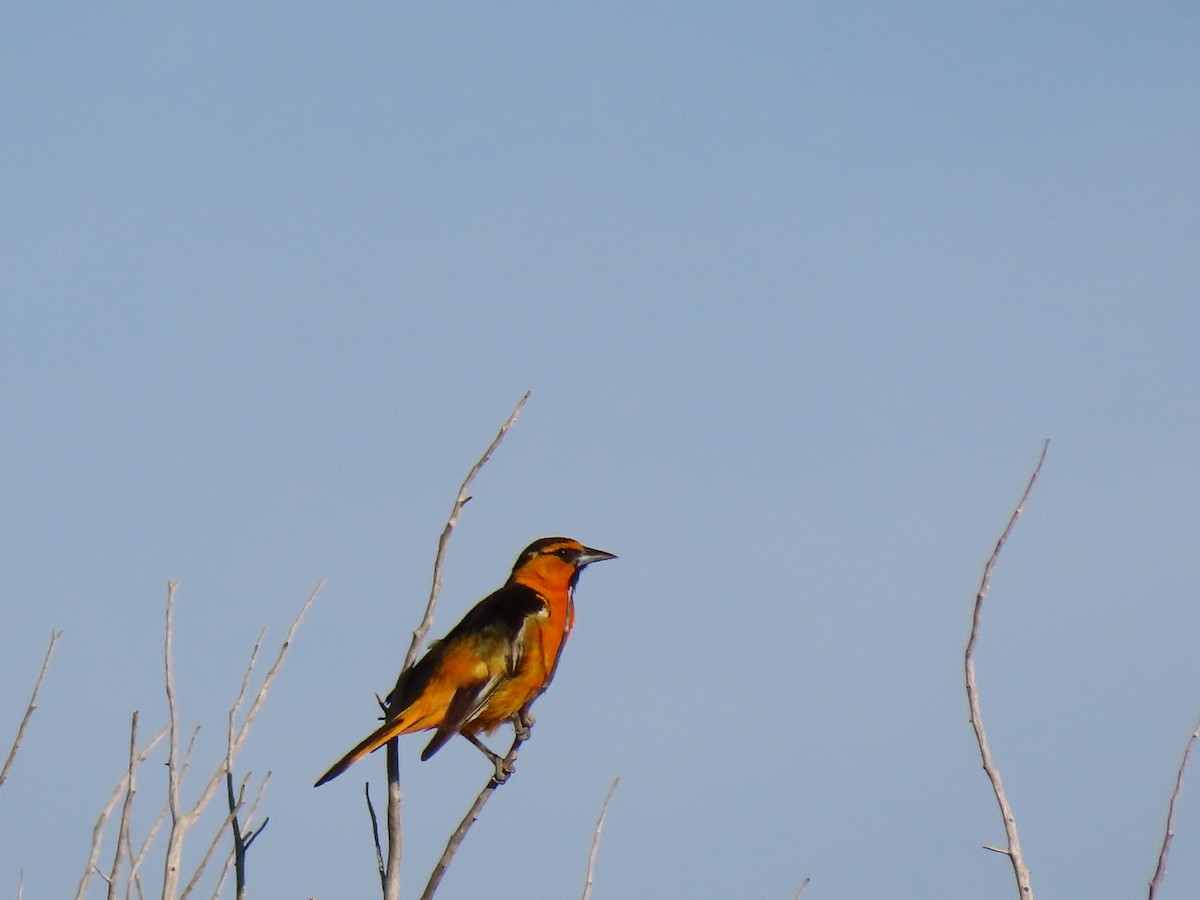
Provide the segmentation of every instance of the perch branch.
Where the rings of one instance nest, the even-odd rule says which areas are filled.
[[[475,478],[500,445],[507,433],[516,422],[531,394],[528,390],[520,399],[483,454],[472,467],[461,484],[450,514],[439,539],[435,560],[430,594],[422,621],[413,634],[413,638],[401,669],[406,670],[414,664],[418,652],[432,624],[436,605],[442,582],[443,564],[448,543],[463,508],[470,499],[469,489]]]
[[[486,450],[469,471],[461,484],[450,514],[439,538],[435,559],[430,593],[422,620],[412,634],[412,639],[401,669],[401,675],[413,665],[431,626],[441,586],[445,555],[449,540],[463,508],[471,498],[469,490],[475,478],[501,444],[507,433],[515,424],[531,393],[527,390],[517,403]],[[388,853],[383,875],[383,900],[400,900],[400,862],[402,850],[401,792],[399,781],[398,741],[394,737],[386,746],[385,753],[388,783],[387,810]]]
[[[520,747],[531,735],[532,721],[526,708],[515,717],[523,721],[514,723],[514,735],[513,742],[505,756],[497,762],[495,770],[450,838],[443,853],[431,874],[420,900],[432,900],[459,847],[470,829],[480,816],[484,807],[497,788],[506,782],[514,771]]]
[[[970,721],[974,730],[984,770],[992,786],[1002,817],[1006,833],[1007,849],[1002,851],[1010,859],[1017,885],[1020,900],[1033,900],[1029,871],[1022,856],[1015,817],[1003,787],[999,770],[992,757],[981,714],[974,662],[974,654],[980,629],[982,609],[988,590],[991,575],[1001,552],[1029,497],[1046,457],[1050,440],[1044,442],[1038,461],[1021,497],[984,568],[980,586],[975,601],[971,628],[964,656],[966,690],[970,712]]]

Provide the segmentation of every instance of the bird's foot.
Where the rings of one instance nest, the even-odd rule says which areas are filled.
[[[535,720],[532,714],[529,710],[522,710],[512,717],[512,721],[514,732],[514,736],[519,742],[523,742],[529,739]]]

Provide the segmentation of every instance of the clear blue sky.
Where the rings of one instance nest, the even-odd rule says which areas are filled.
[[[578,897],[594,820],[612,777],[623,775],[605,830],[594,897],[789,898],[808,875],[806,898],[1009,898],[1015,891],[1004,859],[978,848],[1004,837],[968,728],[960,661],[980,570],[1047,436],[1054,440],[1042,479],[994,578],[978,661],[985,714],[1040,897],[1137,897],[1151,873],[1175,767],[1200,709],[1196,552],[1200,510],[1200,14],[1195,4],[707,3],[218,4],[8,4],[0,14],[0,398],[0,747],[7,750],[51,629],[66,631],[21,755],[0,796],[0,895],[70,896],[85,862],[93,819],[125,766],[128,713],[140,708],[146,733],[164,719],[160,636],[166,580],[180,579],[176,673],[185,724],[203,723],[195,771],[214,765],[245,658],[261,624],[274,642],[317,579],[326,581],[241,760],[273,777],[263,806],[272,823],[250,854],[251,895],[341,900],[377,890],[361,785],[383,768],[375,758],[318,792],[313,778],[370,728],[423,607],[437,537],[461,478],[524,390],[534,394],[519,424],[481,477],[451,547],[436,635],[500,581],[530,539],[564,533],[621,555],[581,579],[578,624],[519,770],[469,837],[439,897]],[[408,897],[487,774],[464,741],[420,764],[415,739],[404,749]],[[1183,796],[1166,897],[1200,892],[1200,772]],[[159,763],[144,768],[135,836],[145,831],[162,788]]]

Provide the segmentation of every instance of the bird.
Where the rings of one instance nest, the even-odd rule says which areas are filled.
[[[574,590],[582,570],[592,563],[616,558],[615,554],[587,547],[572,538],[548,537],[536,540],[520,553],[505,584],[475,605],[442,639],[433,643],[419,662],[402,672],[385,702],[384,723],[336,762],[314,785],[323,785],[398,735],[434,729],[434,735],[420,755],[427,761],[456,734],[462,734],[490,757],[501,775],[500,760],[475,735],[492,732],[507,720],[519,731],[531,723],[527,709],[554,678],[562,647],[574,626]]]

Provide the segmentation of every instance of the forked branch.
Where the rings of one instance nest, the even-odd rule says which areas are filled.
[[[165,683],[169,714],[168,791],[169,827],[164,861],[163,900],[176,900],[181,873],[180,869],[184,837],[205,810],[228,772],[232,772],[234,760],[241,748],[276,676],[281,669],[296,632],[305,615],[325,584],[319,581],[292,621],[272,665],[266,674],[240,725],[235,727],[234,718],[246,699],[250,675],[256,660],[262,637],[261,632],[255,644],[236,699],[230,711],[226,754],[207,781],[191,808],[183,808],[180,798],[181,785],[186,766],[186,758],[180,759],[178,741],[178,712],[174,685],[173,632],[176,582],[168,582],[164,651]],[[194,889],[200,875],[211,857],[211,853],[205,855],[184,890],[184,896]],[[232,811],[226,818],[221,830],[228,826],[236,813]]]
[[[94,824],[92,844],[87,862],[75,896],[75,900],[83,900],[92,877],[98,870],[97,866],[105,826],[123,792],[128,789],[131,775],[168,733],[168,726],[164,725],[155,736],[136,755],[116,786]],[[134,858],[130,878],[135,878],[145,848]]]
[[[516,422],[531,393],[527,390],[517,403],[486,450],[469,471],[461,484],[450,514],[439,538],[435,559],[430,593],[422,620],[412,634],[412,639],[401,669],[401,675],[413,665],[431,626],[442,582],[444,561],[449,540],[463,508],[471,498],[470,487],[475,478],[500,445],[507,433]],[[381,875],[384,900],[400,900],[400,863],[402,847],[401,794],[399,779],[398,741],[394,738],[386,744],[385,751],[388,785],[386,818],[387,822],[388,846],[386,862],[381,862]],[[375,815],[368,796],[368,805],[376,835],[377,858],[381,859]]]

